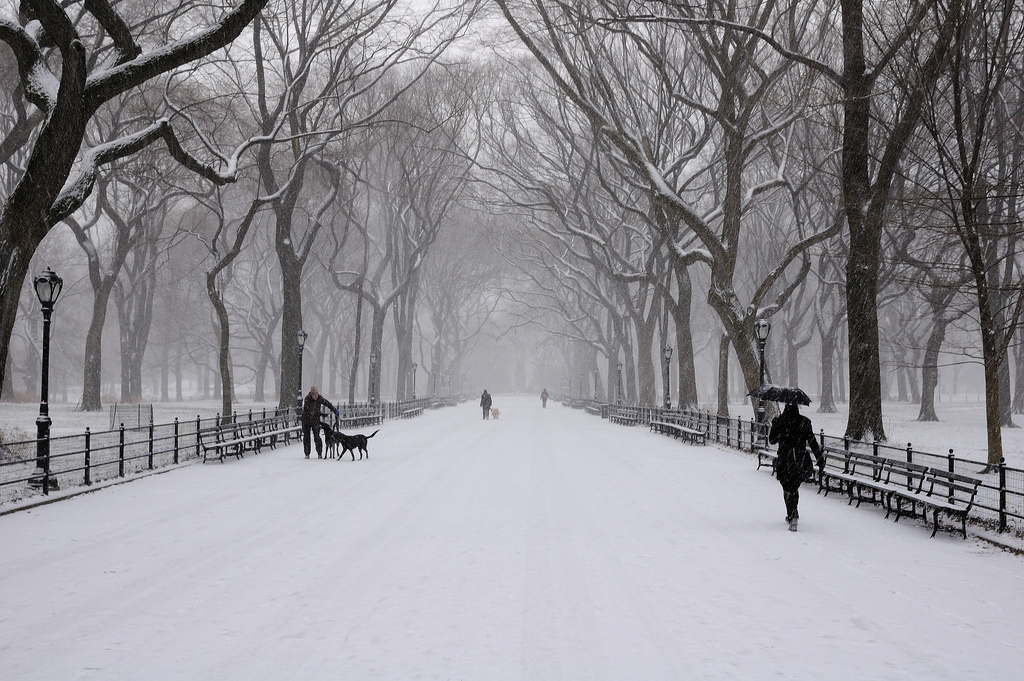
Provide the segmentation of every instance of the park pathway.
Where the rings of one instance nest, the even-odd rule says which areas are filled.
[[[541,410],[539,398],[495,396],[501,420],[484,422],[473,403],[384,424],[370,443],[369,461],[305,460],[299,444],[224,464],[195,465],[0,518],[0,677],[14,681],[37,679],[168,680],[567,679],[1014,679],[1024,666],[1024,559],[949,535],[934,538],[916,521],[886,522],[876,509],[855,509],[804,487],[799,533],[786,532],[780,488],[746,453],[684,444],[640,429],[616,426],[553,402]]]

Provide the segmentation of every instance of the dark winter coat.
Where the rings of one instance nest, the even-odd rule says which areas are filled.
[[[311,393],[308,393],[303,400],[302,415],[302,424],[305,426],[313,426],[320,422],[321,407],[327,407],[332,413],[337,408],[321,395],[318,394],[316,398],[313,398]]]
[[[492,404],[492,398],[490,394],[485,390],[481,396],[480,406],[484,409],[490,409]]]
[[[795,405],[788,405],[782,414],[773,419],[768,438],[770,443],[778,443],[778,457],[776,463],[776,471],[779,482],[785,487],[790,484],[797,484],[806,477],[810,462],[807,447],[813,452],[819,466],[823,466],[824,461],[820,446],[814,435],[810,419],[800,414]]]

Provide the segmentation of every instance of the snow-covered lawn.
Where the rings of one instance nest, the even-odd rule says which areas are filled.
[[[787,532],[780,486],[747,455],[711,446],[691,446],[637,428],[620,427],[554,403],[542,411],[537,397],[495,397],[502,419],[484,422],[472,403],[386,424],[370,444],[370,461],[305,460],[298,445],[227,463],[190,466],[0,518],[0,668],[5,679],[554,679],[1016,679],[1024,665],[1024,558],[943,532],[933,539],[919,521],[886,522],[877,508],[856,509],[803,488],[800,532]]]

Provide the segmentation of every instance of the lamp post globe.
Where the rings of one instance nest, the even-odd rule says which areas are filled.
[[[40,303],[43,316],[43,337],[40,391],[40,411],[36,420],[37,436],[36,473],[31,482],[42,487],[44,494],[48,494],[50,488],[57,489],[58,481],[50,476],[50,448],[49,435],[51,423],[48,410],[49,343],[51,314],[63,287],[63,280],[55,273],[48,268],[34,279],[34,288]]]

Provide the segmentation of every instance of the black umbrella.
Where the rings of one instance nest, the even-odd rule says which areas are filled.
[[[808,395],[802,389],[795,387],[780,386],[772,384],[764,384],[757,387],[748,393],[748,396],[758,398],[763,400],[787,403],[794,403],[800,405],[810,405],[811,401]]]

